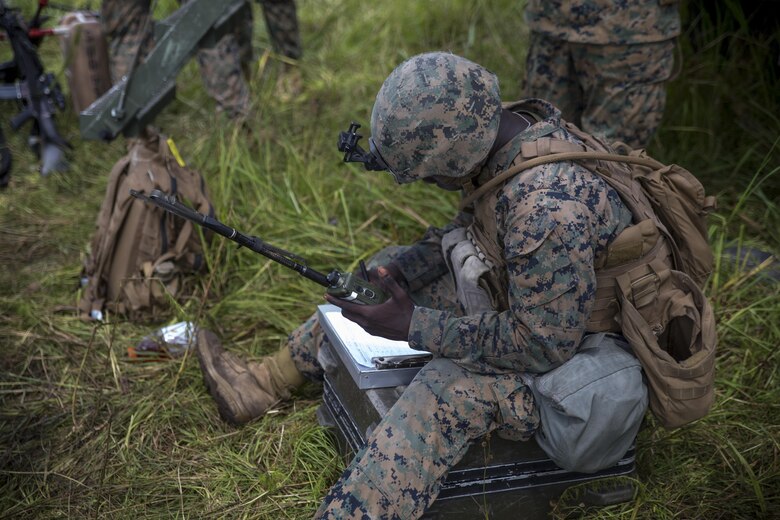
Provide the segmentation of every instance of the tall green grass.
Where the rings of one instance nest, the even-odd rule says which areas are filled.
[[[132,323],[110,314],[104,324],[83,323],[75,314],[78,276],[111,165],[125,152],[121,139],[109,144],[80,141],[74,114],[58,115],[58,126],[75,147],[70,172],[41,178],[22,134],[6,132],[16,161],[10,187],[0,194],[0,443],[0,517],[13,518],[95,517],[100,518],[221,517],[309,518],[344,464],[315,416],[320,389],[310,384],[262,420],[237,429],[220,421],[192,354],[166,362],[130,362],[125,350],[163,324],[190,319],[216,332],[230,351],[253,358],[275,351],[322,300],[322,288],[226,240],[215,239],[207,249],[209,273],[198,279],[194,296],[150,323]],[[367,126],[373,98],[386,74],[403,59],[426,50],[451,50],[488,66],[499,75],[505,99],[520,98],[526,40],[521,3],[507,1],[361,2],[354,0],[298,1],[305,55],[300,65],[306,86],[301,96],[281,103],[274,87],[280,70],[278,56],[264,56],[269,40],[257,7],[252,91],[255,115],[250,132],[221,120],[203,90],[196,65],[190,63],[179,76],[178,97],[155,121],[176,142],[186,161],[205,175],[219,219],[307,258],[312,268],[352,268],[385,245],[414,241],[428,225],[443,225],[455,209],[457,196],[422,185],[395,186],[390,176],[343,164],[336,148],[336,135],[354,120]],[[767,41],[751,33],[736,2],[723,2],[724,14],[711,17],[693,7],[685,14],[690,23],[681,44],[684,68],[669,88],[669,104],[663,125],[650,150],[656,157],[683,165],[699,176],[721,205],[709,223],[718,265],[707,289],[717,312],[719,339],[716,403],[710,416],[682,429],[666,432],[649,416],[638,441],[637,497],[629,503],[588,511],[556,506],[554,516],[600,518],[771,518],[780,516],[778,354],[780,339],[777,263],[755,265],[721,252],[757,248],[779,255],[778,167],[778,77],[767,65]],[[51,40],[41,49],[50,69],[63,74],[58,47]],[[175,1],[160,0],[157,15],[172,11]],[[3,105],[0,120],[4,125],[9,106]]]

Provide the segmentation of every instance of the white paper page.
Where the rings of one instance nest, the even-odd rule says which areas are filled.
[[[336,308],[336,310],[324,312],[325,317],[331,324],[351,356],[358,364],[368,367],[373,367],[372,358],[384,356],[411,355],[425,355],[425,352],[412,349],[408,346],[408,342],[391,340],[369,334],[357,324],[343,317],[340,310]]]

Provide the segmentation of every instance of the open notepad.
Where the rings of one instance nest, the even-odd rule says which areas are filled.
[[[355,323],[343,317],[339,308],[333,305],[320,305],[317,310],[323,329],[360,388],[395,386],[408,383],[419,369],[422,362],[430,358],[430,353],[411,349],[406,341],[395,341],[371,335]],[[378,359],[386,360],[400,357],[421,362],[412,367],[388,368],[383,364],[376,361]]]

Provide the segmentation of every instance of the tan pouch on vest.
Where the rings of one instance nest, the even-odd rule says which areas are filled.
[[[631,296],[633,290],[627,276],[618,277],[620,312],[617,318],[620,323],[622,331],[642,365],[650,387],[650,407],[654,414],[666,428],[675,428],[705,416],[714,401],[714,374],[715,352],[717,341],[714,316],[711,306],[695,282],[685,273],[674,270],[656,273],[659,295],[640,313]]]

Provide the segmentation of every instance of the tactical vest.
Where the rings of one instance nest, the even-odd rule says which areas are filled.
[[[476,189],[465,184],[461,210],[473,204],[474,220],[466,236],[472,238],[477,257],[483,256],[489,269],[475,284],[488,295],[494,310],[507,311],[507,273],[502,248],[498,241],[494,193],[510,178],[523,170],[551,162],[574,161],[598,175],[617,192],[632,214],[634,224],[623,230],[595,259],[597,282],[595,301],[586,324],[586,332],[619,331],[627,339],[642,366],[650,388],[650,409],[667,429],[681,426],[706,415],[714,399],[714,369],[717,340],[714,313],[701,289],[713,268],[713,256],[708,243],[705,217],[715,203],[714,197],[705,197],[702,185],[690,172],[676,165],[666,166],[645,155],[642,149],[624,155],[616,154],[598,140],[566,122],[565,129],[582,140],[581,144],[545,137],[521,145],[521,161]]]
[[[648,172],[665,168],[663,164],[648,157],[641,150],[629,155],[615,155],[598,139],[583,132],[569,123],[565,123],[566,130],[581,139],[584,145],[549,137],[544,137],[521,145],[522,162],[515,160],[515,166],[477,189],[464,185],[465,196],[460,208],[465,208],[473,202],[474,221],[469,230],[477,251],[487,259],[491,267],[479,285],[489,293],[495,311],[508,310],[506,265],[503,256],[503,249],[498,243],[495,215],[495,194],[507,179],[529,168],[548,163],[574,160],[604,179],[619,195],[632,214],[634,223],[622,231],[595,260],[597,280],[596,298],[586,326],[587,332],[620,331],[621,327],[614,319],[619,310],[615,289],[619,278],[629,285],[632,300],[639,309],[657,297],[661,279],[655,274],[672,267],[688,272],[699,286],[704,283],[712,268],[713,258],[708,246],[683,254],[673,239],[673,235],[657,214],[637,178],[641,174],[637,169]],[[683,256],[699,260],[699,265],[687,268]],[[714,205],[714,198],[707,198],[703,205],[708,209]],[[706,237],[706,230],[699,232]]]

